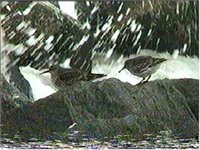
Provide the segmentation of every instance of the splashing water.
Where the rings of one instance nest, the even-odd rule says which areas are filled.
[[[140,54],[138,55],[149,55],[153,57],[162,57],[168,59],[168,61],[164,62],[160,67],[155,74],[154,73],[150,79],[151,80],[162,79],[167,78],[171,79],[188,78],[199,79],[199,61],[197,57],[192,58],[178,55],[171,55],[168,53],[157,53],[153,51],[149,50],[142,50]],[[107,74],[107,76],[97,80],[101,80],[109,78],[116,78],[122,81],[123,82],[128,82],[133,85],[137,84],[138,83],[142,80],[142,78],[132,75],[129,71],[125,69],[120,73],[117,72],[122,68],[124,63],[127,59],[136,57],[138,54],[136,55],[131,55],[130,57],[126,58],[122,56],[116,61],[114,61],[112,57],[107,58],[99,57],[98,56],[94,58],[93,63],[93,67],[92,72],[95,73],[100,73]],[[34,69],[30,67],[20,67],[20,70],[23,75],[29,82],[31,86],[33,94],[34,99],[37,100],[41,98],[45,97],[57,91],[57,90],[53,85],[51,81],[50,74],[39,75],[40,71]],[[61,64],[61,66],[65,68],[69,68],[69,58],[65,63]],[[43,89],[42,91],[41,93],[41,89]]]

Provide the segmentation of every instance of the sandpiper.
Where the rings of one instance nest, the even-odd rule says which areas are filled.
[[[72,68],[63,68],[58,65],[52,65],[48,70],[41,73],[39,74],[43,74],[49,72],[51,74],[51,78],[54,85],[58,88],[62,88],[73,84],[79,81],[88,81],[92,80],[106,76],[105,74],[95,74],[83,71],[83,70]]]
[[[136,58],[126,60],[124,66],[119,72],[119,73],[124,69],[125,69],[129,70],[132,74],[137,76],[139,77],[143,77],[143,78],[140,83],[142,83],[143,81],[143,83],[148,81],[153,73],[155,73],[158,68],[160,67],[161,63],[167,60],[168,59],[162,58],[154,58],[150,56],[137,56],[139,57],[134,57]],[[148,77],[146,81],[144,81],[146,77]]]

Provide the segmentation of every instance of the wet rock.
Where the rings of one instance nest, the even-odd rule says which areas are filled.
[[[1,6],[2,22],[1,30],[4,31],[2,39],[2,51],[1,55],[8,61],[6,63],[1,60],[1,65],[6,68],[10,78],[9,83],[11,83],[21,92],[25,94],[28,98],[32,99],[32,93],[31,88],[28,82],[24,78],[21,74],[19,70],[19,66],[25,66],[29,65],[37,69],[44,68],[48,68],[49,64],[49,60],[53,59],[52,60],[53,63],[59,62],[63,62],[69,56],[69,52],[65,49],[68,49],[69,45],[73,45],[71,42],[75,40],[76,38],[71,39],[72,35],[74,35],[74,30],[79,31],[77,25],[73,25],[73,30],[71,25],[74,24],[74,20],[73,20],[66,15],[62,15],[58,7],[58,2],[3,2]],[[61,47],[62,44],[59,42],[65,42],[65,46]]]
[[[14,56],[12,61],[19,66],[25,66],[29,65],[34,68],[37,69],[43,68],[48,66],[50,60],[52,63],[63,62],[67,58],[71,56],[71,52],[70,51],[74,45],[80,41],[82,37],[82,32],[74,20],[67,15],[63,15],[55,2],[55,5],[49,2],[4,2],[1,7],[2,9],[2,29],[5,31],[4,42],[5,40],[3,49],[14,52]],[[73,34],[76,32],[80,33],[77,35]]]
[[[15,88],[5,80],[4,76],[1,74],[0,82],[0,86],[1,92],[0,90],[1,104],[1,111],[3,115],[8,112],[16,108],[23,107],[28,104],[32,103],[32,101],[17,89]]]
[[[112,49],[113,51],[112,55],[115,56],[119,53],[118,57],[122,54],[126,56],[137,53],[141,49],[152,49],[157,51],[155,52],[163,52],[168,51],[169,53],[173,53],[174,49],[180,49],[181,54],[184,54],[192,56],[194,55],[199,56],[198,45],[198,31],[196,27],[198,26],[198,6],[199,4],[195,1],[150,1],[152,2],[144,1],[109,1],[105,2],[101,1],[97,2],[86,2],[83,1],[76,4],[78,15],[79,21],[83,24],[87,22],[94,28],[96,27],[100,31],[96,38],[96,42],[94,47],[98,50],[107,52],[108,50]],[[105,24],[111,24],[109,28],[105,29]],[[114,36],[117,35],[117,39],[111,42]],[[188,33],[188,27],[191,30]],[[187,43],[187,47],[183,46]],[[186,47],[186,51],[182,50]]]
[[[6,69],[4,70],[3,68],[2,73],[6,78],[7,76],[7,81],[20,91],[21,93],[25,94],[28,98],[33,100],[32,90],[29,83],[23,76],[20,71],[19,66],[18,66],[14,63],[10,63],[14,61],[14,56],[13,52],[8,53],[10,54],[4,55],[0,55],[4,58],[1,61],[2,66]],[[5,61],[6,59],[7,61],[7,62]]]
[[[112,137],[116,135],[129,135],[136,139],[143,138],[143,134],[156,133],[162,130],[169,129],[177,136],[182,138],[195,137],[198,133],[198,121],[195,113],[199,111],[193,105],[198,105],[198,80],[192,79],[184,79],[170,80],[168,79],[152,81],[145,84],[132,86],[128,83],[124,83],[116,79],[108,79],[103,81],[93,82],[81,82],[71,86],[66,87],[66,89],[61,90],[54,94],[45,98],[39,100],[23,108],[17,108],[11,111],[2,117],[3,129],[3,133],[16,134],[16,133],[28,137],[34,137],[34,136],[46,138],[53,135],[53,133],[62,133],[72,132],[68,129],[72,124],[76,123],[75,129],[90,136],[99,137]]]
[[[92,50],[94,46],[94,37],[93,33],[91,33],[88,38],[86,42],[78,48],[77,49],[75,53],[72,57],[70,61],[70,66],[73,68],[81,69],[88,72],[91,72],[92,68]]]

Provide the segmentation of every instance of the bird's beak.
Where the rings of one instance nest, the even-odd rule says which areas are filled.
[[[124,69],[126,68],[124,66],[119,72],[119,73]]]
[[[46,73],[50,72],[49,71],[49,69],[41,73],[40,74],[40,75]]]

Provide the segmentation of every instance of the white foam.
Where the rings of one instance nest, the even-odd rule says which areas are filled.
[[[130,12],[130,8],[128,8],[126,12],[126,14],[127,16]]]
[[[60,1],[58,2],[60,6],[60,8],[62,11],[62,12],[67,14],[73,18],[76,19],[78,18],[77,13],[75,9],[75,1]]]
[[[33,95],[34,100],[39,100],[37,99],[43,98],[52,94],[56,92],[57,90],[54,86],[52,82],[51,83],[51,78],[49,73],[47,73],[40,75],[38,75],[42,72],[28,66],[26,67],[20,67],[20,71],[26,80],[28,80],[32,89]]]
[[[121,13],[117,19],[118,23],[119,22],[122,20],[123,16],[123,13],[122,15]]]
[[[124,3],[122,2],[117,11],[117,14],[120,12],[122,8]]]
[[[120,30],[118,28],[113,35],[112,34],[111,40],[114,44],[115,43],[120,33]]]
[[[28,15],[31,11],[33,7],[37,4],[37,2],[33,2],[31,3],[30,3],[28,7],[22,12],[24,16],[25,15]]]
[[[96,6],[92,9],[91,14],[94,14],[99,8],[99,6]]]

